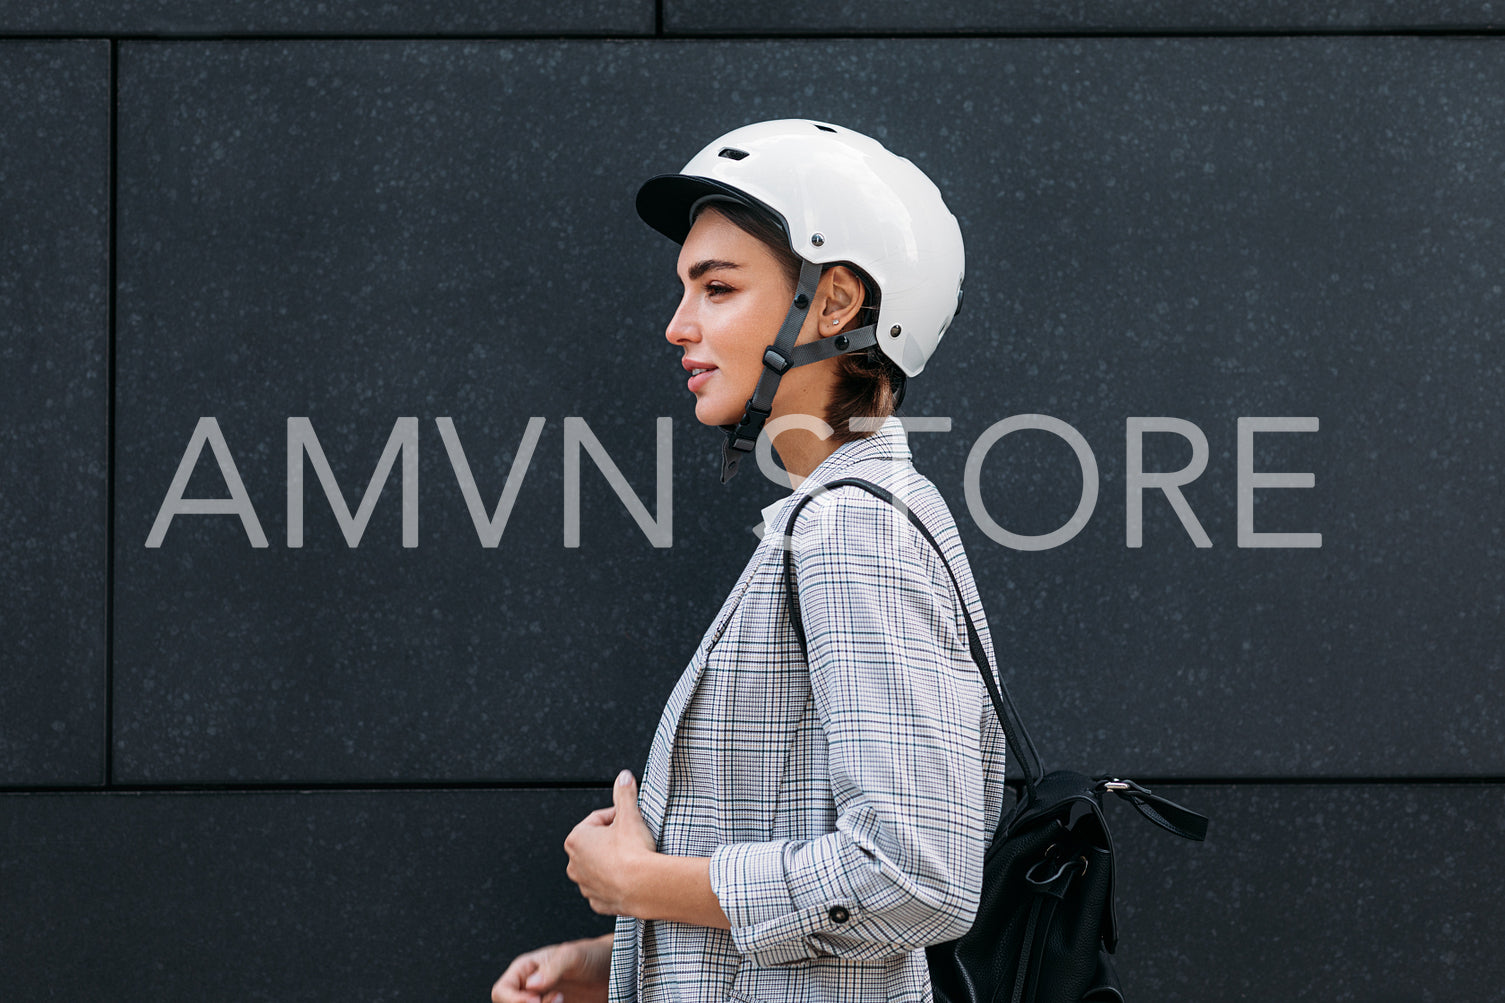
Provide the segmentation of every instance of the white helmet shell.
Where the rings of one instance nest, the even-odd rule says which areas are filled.
[[[960,305],[965,253],[959,226],[932,181],[908,159],[895,155],[876,140],[844,128],[810,120],[779,120],[747,125],[721,136],[690,160],[679,174],[655,177],[643,185],[636,200],[637,211],[650,226],[682,244],[701,202],[729,197],[769,209],[784,225],[794,254],[815,264],[847,263],[861,269],[880,290],[877,324],[878,347],[910,377],[920,374]]]

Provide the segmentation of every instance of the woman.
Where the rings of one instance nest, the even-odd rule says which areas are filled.
[[[796,489],[765,513],[768,530],[673,691],[654,738],[640,793],[627,770],[616,781],[613,806],[590,814],[567,838],[568,873],[597,912],[619,916],[615,935],[547,947],[517,958],[492,990],[496,1002],[611,1000],[922,1001],[931,997],[923,947],[962,935],[976,912],[983,852],[1002,805],[1003,737],[967,644],[962,610],[942,558],[895,508],[860,488],[821,489],[838,478],[860,477],[893,491],[921,518],[943,550],[987,647],[987,626],[953,520],[934,486],[914,470],[901,423],[893,415],[907,378],[921,371],[960,303],[963,252],[958,225],[925,175],[870,138],[823,123],[793,120],[748,125],[714,141],[677,174],[653,178],[638,193],[639,215],[682,246],[677,268],[685,290],[666,335],[681,351],[699,422],[724,429],[723,481],[766,429]],[[783,555],[791,547],[803,640],[791,620]],[[788,534],[788,516],[812,493]]]

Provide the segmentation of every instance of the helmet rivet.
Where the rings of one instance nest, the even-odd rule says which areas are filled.
[[[902,333],[902,329],[900,325],[894,325],[889,332],[892,337],[898,337]]]
[[[825,241],[823,234],[816,232],[810,238],[812,245],[819,247],[823,245]]]
[[[835,345],[838,350],[846,350],[849,344],[849,338],[845,335],[837,335],[835,339]]]
[[[804,294],[802,293],[797,295],[794,301],[794,306],[797,308],[802,310],[808,307],[809,303],[809,298]]]

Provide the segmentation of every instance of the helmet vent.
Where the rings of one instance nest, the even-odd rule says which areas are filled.
[[[739,161],[747,157],[748,153],[742,150],[727,147],[720,150],[717,155],[719,157]]]
[[[818,123],[814,126],[819,130],[830,133],[837,133],[836,129],[828,126],[819,124]]]

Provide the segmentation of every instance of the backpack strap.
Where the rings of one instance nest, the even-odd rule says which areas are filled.
[[[785,582],[791,621],[801,648],[808,662],[808,648],[800,611],[793,556],[793,530],[795,522],[805,505],[821,494],[839,487],[856,487],[874,495],[904,513],[937,554],[946,570],[965,621],[970,652],[986,687],[1011,752],[1017,752],[1026,787],[1033,788],[1043,775],[1039,757],[1002,679],[995,675],[956,576],[936,539],[912,509],[890,490],[862,478],[846,477],[819,486],[796,503],[786,523],[784,534]]]

